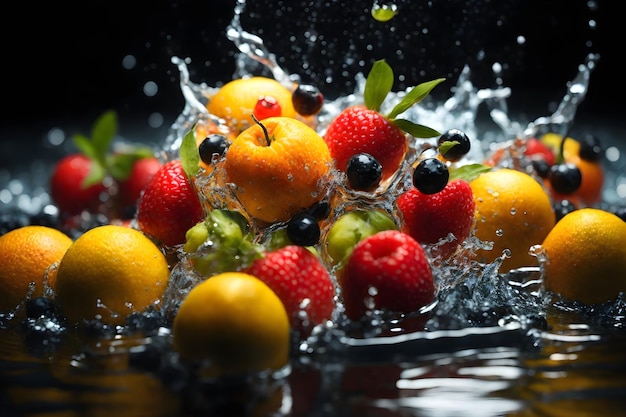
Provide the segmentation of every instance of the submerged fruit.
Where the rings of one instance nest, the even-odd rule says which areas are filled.
[[[276,294],[261,280],[251,275],[240,272],[225,272],[206,279],[191,290],[181,304],[173,322],[173,339],[174,347],[185,360],[209,360],[210,369],[217,375],[228,375],[279,369],[287,364],[289,355],[290,339],[289,319],[284,306]]]
[[[614,300],[622,292],[626,292],[626,223],[613,213],[593,208],[584,208],[573,211],[562,218],[553,228],[542,243],[547,259],[544,281],[545,288],[558,294],[571,301],[577,301],[587,304],[595,304]]]

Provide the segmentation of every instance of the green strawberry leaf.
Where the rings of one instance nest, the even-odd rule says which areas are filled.
[[[450,170],[450,176],[449,180],[457,179],[461,179],[470,182],[476,178],[483,173],[491,170],[492,168],[486,165],[477,163],[465,165]]]
[[[439,152],[441,155],[445,155],[451,148],[460,143],[459,141],[444,141],[438,148]]]
[[[200,156],[194,132],[195,125],[194,127],[184,135],[180,148],[180,158],[183,169],[189,178],[191,178],[196,175],[199,170]]]
[[[107,158],[106,164],[108,171],[112,177],[119,181],[123,181],[129,178],[135,162],[141,159],[152,157],[154,156],[154,152],[150,147],[134,146],[121,152],[110,155]]]
[[[89,158],[93,160],[98,160],[97,151],[94,146],[91,140],[87,137],[81,134],[75,134],[72,136],[72,140],[77,149],[83,154]]]
[[[391,120],[392,120],[407,110],[415,104],[423,100],[432,90],[436,86],[445,80],[445,78],[440,78],[420,84],[410,90],[400,102],[394,106],[390,113],[386,117]]]
[[[405,119],[395,119],[392,123],[403,131],[411,135],[416,138],[429,138],[439,136],[442,134],[434,129],[426,126],[415,123]]]
[[[98,184],[98,183],[102,182],[106,175],[106,171],[105,166],[98,161],[92,159],[92,162],[89,174],[83,181],[81,185],[83,188],[87,188],[92,185]]]
[[[104,164],[106,157],[106,155],[112,142],[115,137],[117,129],[117,115],[115,111],[110,110],[99,116],[94,123],[91,134],[91,139],[97,160]]]
[[[385,60],[377,60],[374,64],[367,77],[364,89],[364,99],[366,107],[371,110],[379,111],[380,108],[385,99],[392,88],[394,80],[394,74],[392,68],[387,64]]]

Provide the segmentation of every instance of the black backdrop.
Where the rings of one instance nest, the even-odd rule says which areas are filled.
[[[176,1],[158,0],[141,5],[129,1],[110,0],[105,2],[48,2],[36,5],[31,2],[16,4],[13,13],[5,13],[0,35],[3,43],[2,79],[4,96],[1,127],[15,130],[24,129],[36,136],[55,126],[70,126],[79,121],[90,120],[105,109],[114,108],[120,113],[122,128],[133,120],[142,120],[155,111],[164,115],[164,125],[169,124],[182,108],[183,101],[178,84],[178,71],[170,61],[171,56],[192,57],[192,81],[213,83],[227,80],[233,73],[233,46],[224,36],[225,27],[232,18],[234,0]],[[506,21],[513,21],[526,38],[525,55],[505,73],[505,83],[526,97],[554,92],[559,98],[588,50],[600,53],[601,59],[593,74],[590,91],[579,111],[580,118],[613,118],[622,124],[626,90],[620,62],[623,39],[623,20],[617,12],[618,1],[596,0],[597,9],[590,11],[585,0],[522,0],[517,6],[506,10],[500,17]],[[257,24],[264,25],[265,36],[270,40],[278,11],[290,1],[263,2],[274,6],[259,6]],[[450,64],[451,72],[461,67],[447,51],[437,51],[432,59],[443,61],[440,67]],[[339,11],[345,7],[364,7],[360,3],[371,5],[369,1],[327,2]],[[155,81],[159,87],[159,93],[149,98],[141,91],[147,81]],[[133,69],[124,69],[121,62],[126,55],[133,55],[138,62]],[[455,35],[463,28],[447,27],[443,22],[438,36]],[[492,7],[488,1],[478,2],[466,0],[471,7]],[[477,42],[498,42],[487,33],[486,38],[477,37]],[[340,22],[327,30],[341,31]],[[289,39],[277,39],[275,44],[290,43]],[[595,29],[589,30],[589,19],[596,23]],[[497,27],[498,15],[494,15],[492,24]],[[462,12],[458,8],[445,13]]]

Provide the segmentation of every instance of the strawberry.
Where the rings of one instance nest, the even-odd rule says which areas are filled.
[[[97,212],[101,202],[100,197],[107,189],[100,178],[94,182],[87,182],[91,172],[98,169],[96,162],[83,154],[79,153],[74,153],[66,156],[56,163],[52,173],[50,185],[50,193],[53,201],[58,208],[62,217],[67,217],[79,214],[85,210],[93,213]]]
[[[184,243],[186,231],[199,222],[204,218],[204,211],[197,194],[185,171],[180,160],[171,160],[163,165],[154,175],[144,189],[138,203],[136,218],[139,229],[163,245],[170,246]]]
[[[133,163],[128,176],[119,182],[119,189],[120,201],[123,206],[134,206],[136,205],[143,190],[157,171],[159,170],[162,164],[156,157],[151,156],[139,158]]]
[[[474,211],[475,205],[471,189],[468,182],[462,179],[453,179],[446,184],[442,191],[432,194],[425,194],[413,187],[401,194],[396,201],[397,207],[402,215],[403,221],[400,229],[422,244],[427,245],[433,245],[448,237],[451,233],[455,239],[433,248],[432,254],[444,259],[449,257],[470,234],[474,220]]]
[[[532,159],[542,159],[546,162],[551,166],[556,162],[556,158],[555,154],[550,146],[538,139],[533,137],[526,140],[524,154],[528,156]]]
[[[390,178],[399,168],[408,149],[407,133],[420,138],[439,136],[438,132],[433,129],[412,122],[408,120],[395,118],[412,106],[425,98],[436,85],[444,80],[439,79],[418,85],[414,88],[386,115],[380,114],[380,108],[391,89],[394,81],[394,75],[392,69],[383,59],[375,62],[367,78],[364,91],[365,105],[354,105],[343,110],[329,125],[324,137],[338,170],[345,172],[349,160],[355,155],[361,153],[366,153],[374,157],[382,166],[383,173],[382,180]]]
[[[307,335],[312,327],[330,319],[335,307],[335,288],[328,271],[317,256],[304,247],[295,245],[288,245],[281,248],[268,252],[265,256],[254,261],[246,272],[257,277],[265,282],[278,296],[282,301],[289,315],[292,328],[302,335]],[[306,314],[306,318],[302,315],[302,311]]]
[[[343,271],[341,287],[346,316],[355,321],[365,316],[368,310],[385,310],[402,313],[416,312],[434,299],[434,282],[430,264],[420,243],[407,234],[397,230],[385,230],[365,238],[356,245],[349,257]]]

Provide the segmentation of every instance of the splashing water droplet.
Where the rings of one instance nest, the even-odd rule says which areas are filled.
[[[375,1],[372,7],[371,12],[372,17],[376,20],[380,22],[386,22],[392,19],[396,15],[397,11],[397,5],[394,3],[382,3],[382,4],[377,1]]]

